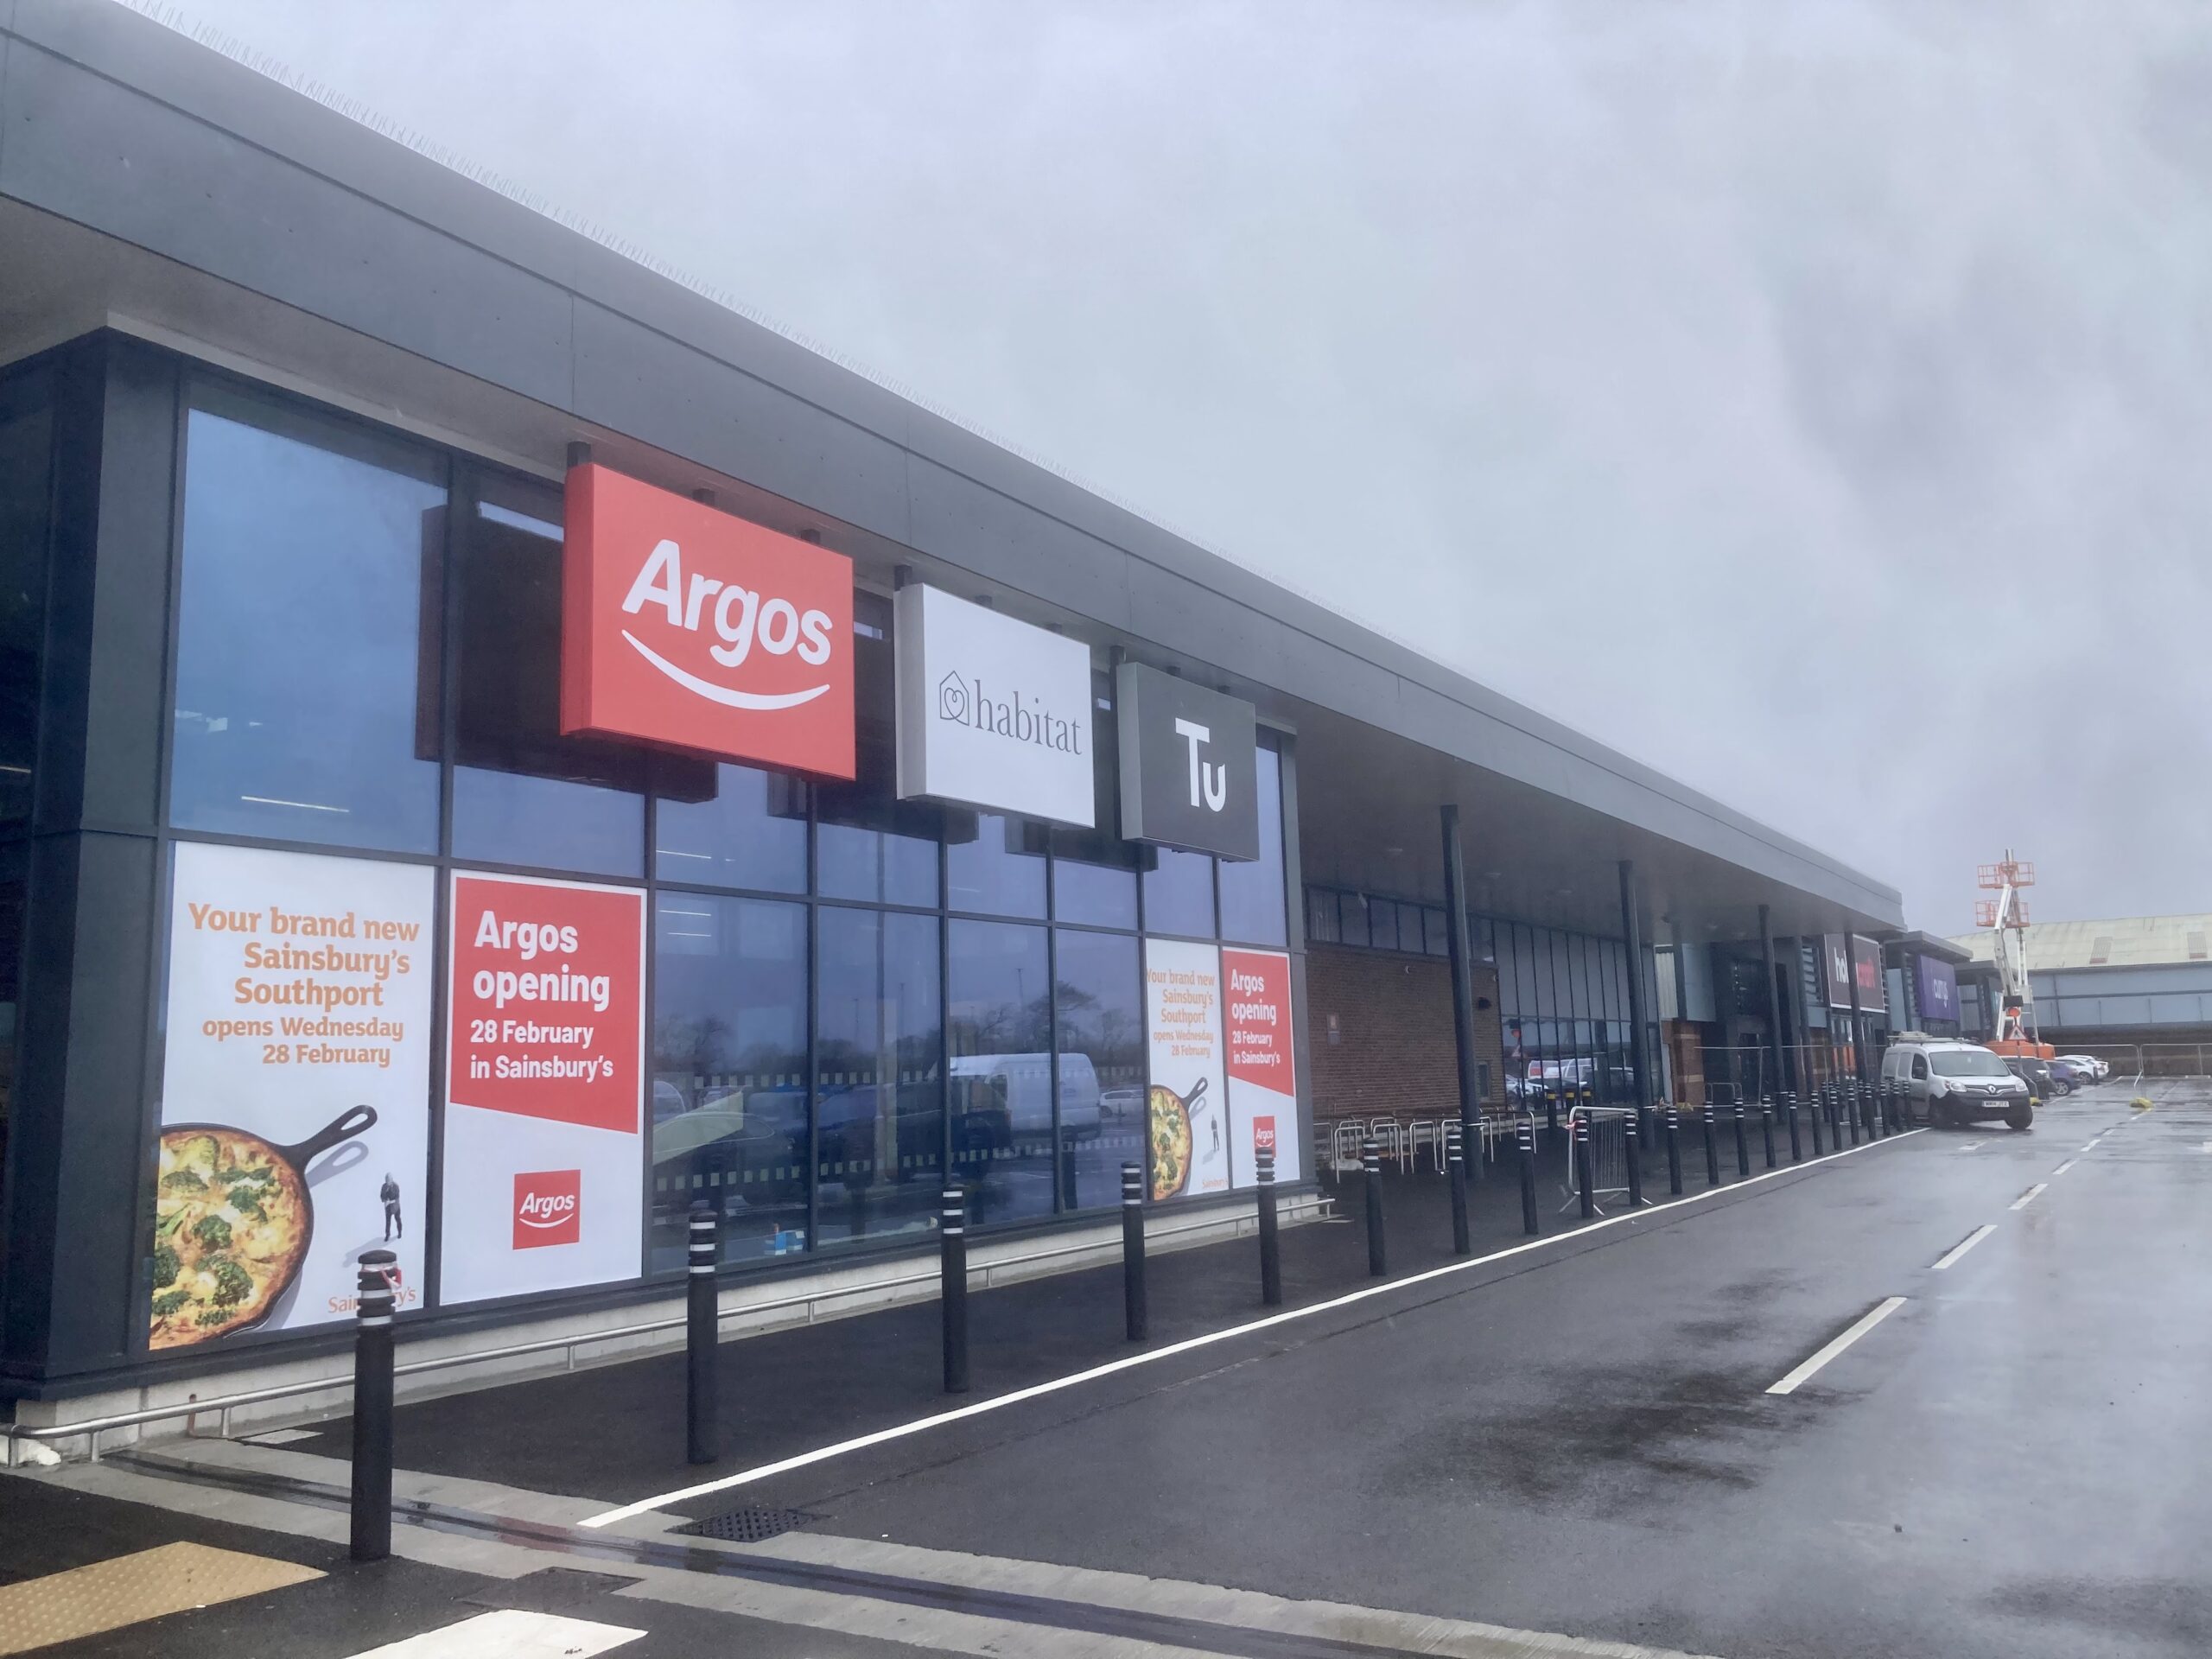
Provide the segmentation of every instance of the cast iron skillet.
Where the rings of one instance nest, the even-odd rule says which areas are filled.
[[[318,1155],[371,1128],[378,1119],[375,1108],[363,1103],[348,1109],[320,1130],[300,1142],[281,1147],[260,1135],[228,1125],[204,1122],[165,1126],[161,1135],[164,1143],[200,1134],[213,1134],[258,1149],[273,1163],[287,1167],[297,1184],[301,1197],[301,1220],[296,1242],[264,1299],[261,1311],[250,1319],[221,1332],[226,1336],[252,1328],[267,1319],[288,1290],[308,1250],[314,1231],[314,1200],[306,1176],[307,1166]]]

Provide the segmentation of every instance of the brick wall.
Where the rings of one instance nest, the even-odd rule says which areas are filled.
[[[1320,1118],[1397,1112],[1445,1116],[1457,1112],[1458,1093],[1449,964],[1444,959],[1319,945],[1310,947],[1307,960],[1308,1012],[1311,1019],[1315,1114]],[[1476,1056],[1488,1066],[1490,1102],[1503,1101],[1502,1042],[1495,967],[1476,966]]]

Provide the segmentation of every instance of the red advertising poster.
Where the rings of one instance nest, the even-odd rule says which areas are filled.
[[[639,889],[454,872],[451,882],[441,1299],[448,1304],[626,1278],[640,1271],[645,903]]]
[[[1255,1181],[1255,1151],[1264,1148],[1274,1152],[1276,1180],[1287,1183],[1301,1178],[1289,957],[1282,953],[1224,947],[1222,951],[1227,1046],[1226,1063],[1232,1184],[1242,1188]]]
[[[561,711],[562,730],[630,737],[699,753],[767,763],[848,779],[855,776],[851,561],[846,557],[594,464],[569,472],[565,494]]]

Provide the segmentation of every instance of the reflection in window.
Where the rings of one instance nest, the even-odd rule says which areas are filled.
[[[1216,935],[1212,856],[1166,848],[1147,849],[1147,856],[1157,862],[1143,874],[1143,925],[1147,933],[1210,938]]]
[[[563,533],[561,494],[549,486],[488,475],[481,480],[481,496],[462,520],[458,541],[453,851],[465,859],[631,876],[642,874],[646,750],[561,734],[559,714]],[[706,793],[704,777],[691,794]]]
[[[1221,938],[1236,942],[1281,947],[1287,943],[1280,755],[1264,746],[1256,751],[1260,856],[1254,861],[1222,861],[1219,870]]]
[[[21,1000],[21,982],[25,893],[23,869],[26,855],[22,844],[0,849],[0,1168],[3,1168],[13,1116],[13,1099]],[[4,1271],[4,1255],[0,1254],[0,1271]],[[4,1241],[0,1239],[0,1251],[4,1251]]]
[[[817,1073],[818,1226],[822,1246],[923,1234],[932,1228],[944,1185],[938,921],[935,917],[824,906],[819,912]]]
[[[806,1248],[808,1150],[805,908],[799,905],[669,892],[655,904],[652,1200],[648,1270],[671,1271],[684,1260],[689,1207],[700,1198],[714,1205],[721,1218],[725,1262],[791,1254]]]
[[[664,794],[657,801],[655,816],[656,873],[661,880],[803,893],[806,884],[807,835],[805,785],[797,778],[743,766],[723,764],[713,767],[711,788],[704,799],[689,800]]]
[[[854,594],[856,782],[826,780],[817,785],[817,893],[824,897],[933,908],[938,902],[939,810],[925,804],[900,802],[895,797],[894,689],[889,602],[880,595],[858,591]]]
[[[1109,675],[1094,674],[1094,798],[1099,804],[1098,827],[1087,830],[1062,825],[1052,830],[1053,916],[1058,921],[1133,930],[1138,925],[1136,860],[1140,849],[1115,834],[1114,803],[1118,799],[1118,734]]]
[[[1053,1208],[1053,1155],[1049,981],[1044,928],[1011,924],[956,920],[948,923],[950,1131],[955,1181],[968,1192],[970,1217],[980,1226],[1051,1214]]]
[[[1045,827],[1035,821],[995,814],[952,810],[945,814],[947,909],[1040,919],[1045,916],[1046,890]]]
[[[1310,890],[1308,900],[1307,934],[1309,943],[1332,944],[1338,942],[1338,901],[1334,893]]]
[[[48,376],[38,372],[0,391],[0,823],[18,823],[29,817],[41,671],[51,486],[52,420]]]
[[[1055,934],[1055,993],[1059,1043],[1060,1186],[1064,1208],[1095,1208],[1118,1203],[1122,1163],[1144,1164],[1146,1058],[1138,944],[1135,936],[1062,930]]]
[[[179,827],[395,850],[435,851],[438,821],[437,607],[441,600],[445,462],[400,443],[301,412],[272,410],[225,390],[200,392],[188,418],[171,817]]]

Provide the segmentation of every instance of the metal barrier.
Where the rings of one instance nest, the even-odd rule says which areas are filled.
[[[1629,1172],[1630,1139],[1626,1125],[1635,1117],[1635,1109],[1577,1105],[1567,1114],[1570,1142],[1586,1128],[1588,1152],[1586,1161],[1591,1172],[1588,1198],[1592,1207],[1603,1213],[1597,1201],[1610,1197],[1629,1198],[1631,1190]],[[1580,1184],[1580,1166],[1586,1160],[1580,1156],[1569,1157],[1561,1211],[1580,1205],[1586,1197]]]

